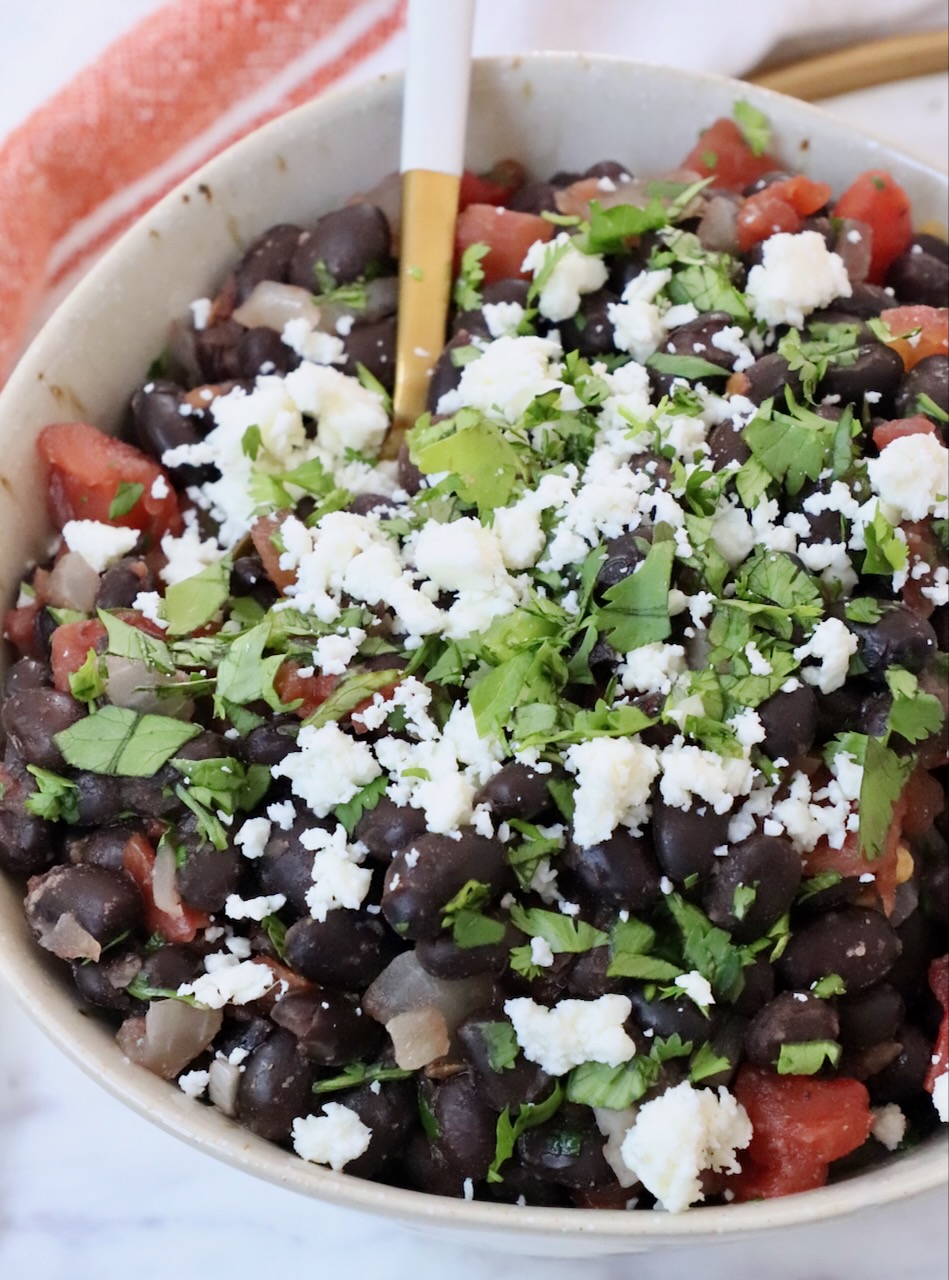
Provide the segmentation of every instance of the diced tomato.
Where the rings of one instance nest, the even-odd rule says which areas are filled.
[[[279,563],[281,553],[272,538],[289,514],[284,512],[259,518],[251,528],[250,535],[255,548],[260,556],[265,571],[278,590],[283,593],[295,580],[296,574],[292,571],[281,569]]]
[[[520,162],[513,159],[500,160],[489,172],[481,174],[465,169],[461,178],[459,201],[459,209],[463,210],[472,204],[481,204],[499,206],[506,205],[514,192],[523,184],[526,175],[524,167]]]
[[[282,991],[276,988],[265,996],[265,1000],[269,999],[271,1003],[278,994],[295,994],[313,990],[313,983],[272,957],[261,954],[255,954],[253,961],[269,968],[273,975],[275,983],[282,983],[286,984]]]
[[[157,906],[154,899],[153,878],[156,856],[153,846],[144,835],[136,833],[129,838],[123,850],[123,868],[140,889],[144,902],[144,926],[149,932],[161,934],[167,942],[186,943],[194,940],[198,932],[210,923],[210,916],[203,912],[192,909],[179,900],[177,912],[165,911]]]
[[[906,193],[887,171],[871,170],[861,174],[840,197],[833,211],[835,217],[855,219],[869,224],[872,232],[872,250],[868,279],[870,283],[883,284],[888,269],[894,260],[910,248],[913,234],[910,200]]]
[[[932,829],[935,819],[945,807],[946,797],[942,784],[925,768],[918,765],[908,780],[903,796],[905,812],[902,821],[902,834],[912,837],[920,837],[926,835]]]
[[[874,876],[873,887],[879,895],[887,915],[891,913],[895,904],[895,896],[899,858],[899,846],[906,803],[902,796],[894,806],[893,816],[882,854],[871,862],[859,852],[859,832],[848,832],[841,848],[833,848],[825,838],[818,842],[814,849],[804,855],[803,863],[806,876],[814,876],[827,871],[837,871],[844,879],[870,874]]]
[[[938,1078],[949,1069],[949,956],[944,956],[933,961],[929,969],[928,978],[929,985],[934,995],[942,1006],[943,1014],[931,1057],[924,1086],[932,1094]]]
[[[5,613],[3,621],[3,634],[15,648],[19,656],[40,657],[35,632],[36,619],[41,606],[37,600],[10,610]]]
[[[780,162],[770,153],[756,155],[746,140],[736,122],[723,116],[702,132],[696,145],[683,160],[682,167],[693,171],[704,177],[713,177],[712,187],[740,191],[766,174],[780,168]]]
[[[734,1195],[735,1202],[746,1202],[755,1200],[776,1198],[815,1189],[827,1184],[829,1167],[826,1162],[801,1159],[772,1166],[763,1166],[744,1156],[741,1162],[741,1172],[729,1180],[729,1185]]]
[[[867,1089],[859,1082],[849,1078],[819,1079],[810,1076],[778,1075],[746,1064],[739,1071],[733,1092],[747,1112],[753,1127],[752,1142],[740,1158],[743,1171],[747,1169],[747,1185],[738,1184],[743,1198],[783,1194],[824,1184],[827,1165],[857,1149],[869,1136],[873,1121]],[[755,1176],[755,1167],[768,1172],[768,1177]],[[819,1179],[819,1166],[824,1166],[824,1175]]]
[[[936,434],[936,427],[930,419],[922,415],[917,415],[912,417],[881,422],[874,427],[872,435],[873,442],[881,452],[892,442],[905,436],[921,434]]]
[[[59,692],[70,693],[69,676],[79,670],[85,662],[90,649],[96,649],[99,643],[107,634],[104,625],[96,618],[62,624],[53,631],[51,639],[51,662],[54,686]]]
[[[327,699],[339,683],[339,677],[335,675],[320,675],[300,676],[301,664],[290,658],[280,666],[274,680],[274,688],[283,703],[289,704],[300,700],[300,705],[293,710],[301,719],[305,719],[318,709]]]
[[[794,177],[776,182],[746,199],[738,213],[737,226],[739,246],[743,252],[779,232],[798,232],[805,218],[816,212],[827,203],[831,195],[831,188],[825,183],[812,181],[801,174]]]
[[[465,249],[472,245],[482,243],[488,246],[489,251],[481,261],[485,284],[511,278],[530,279],[529,273],[522,272],[521,267],[528,250],[537,241],[550,241],[556,228],[548,221],[536,215],[507,210],[494,205],[477,203],[470,205],[460,213],[456,227],[455,246],[458,263]]]
[[[930,355],[949,355],[949,309],[932,307],[920,304],[888,309],[881,312],[880,319],[888,328],[893,337],[887,344],[899,353],[908,370]]]
[[[51,517],[60,529],[68,520],[85,519],[140,529],[155,544],[166,532],[179,533],[182,524],[177,497],[163,468],[134,446],[110,437],[95,427],[81,422],[62,422],[45,427],[38,437],[37,448],[48,469],[47,499]],[[109,510],[122,484],[142,486],[142,492],[132,507],[123,515],[111,519]],[[153,487],[159,478],[165,481],[163,497],[153,496]]]

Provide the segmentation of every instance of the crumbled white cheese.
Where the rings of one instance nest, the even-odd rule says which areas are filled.
[[[929,516],[944,518],[949,514],[949,452],[934,432],[901,436],[888,444],[877,458],[868,459],[867,468],[873,490],[896,518],[892,520],[920,521]]]
[[[281,333],[281,340],[298,355],[317,364],[325,365],[345,363],[346,357],[344,344],[340,337],[316,330],[307,317],[302,316],[287,321]]]
[[[442,396],[437,407],[439,414],[453,414],[466,405],[477,409],[490,417],[514,424],[535,397],[562,386],[559,378],[562,349],[559,341],[525,335],[521,337],[502,337],[490,343],[481,356],[464,366],[458,387]]]
[[[163,616],[163,597],[156,591],[139,592],[133,600],[132,607],[153,624],[164,630],[168,628],[168,622]]]
[[[482,307],[482,314],[491,337],[495,339],[508,336],[516,336],[518,329],[525,317],[525,308],[519,303],[510,300],[509,302],[485,303]]]
[[[245,1004],[260,998],[274,987],[276,981],[270,967],[247,959],[241,959],[228,951],[210,954],[205,959],[206,973],[196,978],[193,982],[180,985],[177,990],[178,996],[191,995],[203,1006],[214,1009],[222,1008],[227,1004]]]
[[[204,297],[193,300],[188,306],[191,312],[193,329],[199,332],[206,329],[211,315],[213,304],[211,298]]]
[[[371,869],[360,865],[368,851],[361,843],[349,844],[344,826],[338,824],[333,831],[316,828],[301,832],[300,845],[314,853],[312,872],[313,885],[306,891],[305,899],[311,916],[321,922],[325,920],[329,911],[340,908],[355,910],[361,906],[369,891],[372,876]]]
[[[256,817],[245,820],[240,829],[234,837],[234,842],[241,850],[244,856],[250,859],[257,859],[263,856],[271,834],[271,821],[262,817]]]
[[[905,1136],[907,1128],[907,1119],[898,1105],[891,1103],[878,1108],[873,1108],[873,1122],[871,1130],[871,1136],[891,1151],[897,1151]]]
[[[554,954],[548,942],[542,937],[535,936],[531,938],[530,945],[532,963],[543,968],[550,967],[554,962]]]
[[[189,1097],[196,1099],[202,1096],[207,1089],[210,1079],[210,1073],[206,1070],[192,1070],[179,1076],[177,1082],[180,1089]]]
[[[101,574],[133,549],[141,536],[139,530],[92,520],[70,520],[65,523],[62,530],[63,538],[69,550],[80,555],[95,572]]]
[[[263,895],[250,899],[244,899],[234,892],[227,897],[224,910],[227,917],[237,920],[248,919],[259,921],[278,912],[286,903],[286,897],[282,894]]]
[[[359,628],[354,627],[345,635],[327,635],[317,639],[313,656],[314,662],[324,675],[344,675],[366,637],[366,632]]]
[[[935,1079],[932,1095],[933,1104],[941,1121],[945,1123],[949,1122],[949,1072],[943,1070],[941,1074]]]
[[[822,235],[808,229],[797,234],[781,233],[772,236],[762,244],[762,263],[754,265],[748,273],[746,293],[756,319],[772,327],[785,324],[802,328],[807,315],[837,298],[852,296],[852,286],[841,256],[829,250]]]
[[[320,1114],[294,1118],[292,1126],[292,1141],[295,1152],[303,1159],[313,1163],[329,1165],[336,1172],[368,1151],[373,1132],[353,1110],[340,1103],[329,1102],[322,1105]]]
[[[525,997],[505,1001],[504,1009],[513,1024],[517,1041],[528,1060],[536,1063],[551,1076],[560,1076],[585,1062],[600,1062],[615,1067],[630,1060],[636,1053],[635,1045],[622,1026],[630,1015],[632,1007],[628,998],[620,995],[605,995],[595,1000],[563,1000],[550,1009]]]
[[[669,692],[676,677],[686,669],[685,650],[681,645],[657,642],[641,646],[627,654],[618,671],[624,690],[650,694],[659,693],[665,694]]]
[[[376,455],[388,430],[388,417],[381,396],[376,392],[363,387],[357,378],[346,375],[331,367],[305,360],[300,366],[285,376],[286,390],[300,412],[316,419],[319,444],[335,457],[343,457],[349,448],[365,454]]]
[[[690,810],[695,796],[711,805],[717,814],[723,814],[731,808],[735,797],[746,794],[752,789],[754,771],[747,757],[725,757],[684,742],[683,737],[677,737],[672,744],[663,749],[659,759],[661,771],[660,788],[663,800],[670,806]]]
[[[819,688],[822,693],[828,694],[841,687],[845,682],[850,661],[860,645],[858,639],[840,619],[830,617],[818,623],[808,641],[794,650],[794,658],[802,663],[809,658],[817,659],[819,666],[804,666],[800,672],[804,681]]]
[[[580,305],[581,296],[599,290],[607,282],[608,270],[601,256],[583,253],[574,246],[571,235],[561,231],[551,242],[536,241],[530,248],[521,266],[522,272],[531,272],[536,280],[554,258],[554,264],[542,285],[537,303],[540,314],[556,323],[566,320],[576,313]]]
[[[323,818],[338,806],[351,800],[359,790],[379,776],[381,770],[369,747],[344,733],[334,722],[318,728],[305,725],[300,729],[297,741],[298,751],[290,753],[271,768],[273,776],[290,778],[292,792],[306,803],[316,817]]]
[[[701,1175],[704,1170],[737,1174],[739,1167],[736,1152],[750,1145],[753,1129],[745,1108],[726,1090],[695,1089],[686,1080],[642,1106],[621,1147],[622,1159],[668,1212],[679,1213],[704,1197],[701,1186]]]
[[[577,775],[573,829],[575,842],[583,849],[608,839],[619,824],[638,830],[648,817],[647,808],[651,787],[659,768],[656,751],[640,742],[602,737],[570,746],[565,755],[566,768]]]
[[[680,988],[696,1005],[703,1009],[707,1009],[709,1005],[714,1004],[715,1000],[710,983],[697,969],[678,975],[674,980],[676,986]]]

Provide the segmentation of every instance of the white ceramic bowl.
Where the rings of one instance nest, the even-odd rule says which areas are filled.
[[[277,221],[308,222],[397,167],[401,81],[389,76],[365,86],[328,95],[277,120],[218,157],[162,201],[101,260],[41,331],[0,396],[0,604],[9,605],[27,560],[43,556],[49,537],[33,441],[49,421],[81,418],[114,430],[132,389],[164,344],[169,322],[186,313],[189,301],[208,293],[254,235]],[[527,1208],[458,1201],[392,1188],[316,1167],[257,1137],[213,1109],[197,1105],[175,1087],[122,1059],[109,1027],[81,1011],[57,964],[34,946],[23,920],[20,891],[0,876],[0,968],[15,995],[55,1042],[117,1098],[187,1142],[247,1172],[306,1195],[388,1217],[408,1225],[516,1253],[587,1257],[718,1240],[834,1217],[917,1194],[947,1179],[945,1137],[833,1187],[767,1202],[695,1209],[683,1215]],[[917,221],[947,221],[946,178],[808,105],[723,78],[581,55],[537,55],[479,62],[473,78],[468,160],[477,169],[509,154],[523,159],[537,176],[615,156],[645,175],[671,167],[692,147],[698,130],[745,97],[768,113],[774,126],[775,150],[790,163],[841,191],[864,168],[888,167],[911,196]],[[128,1151],[128,1175],[135,1177],[135,1152]]]

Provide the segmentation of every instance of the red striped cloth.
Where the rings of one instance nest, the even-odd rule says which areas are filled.
[[[390,39],[404,23],[404,0],[171,0],[112,45],[7,138],[0,149],[0,382],[6,376],[45,300],[84,269],[93,257],[165,192],[218,151],[261,123],[331,87]]]

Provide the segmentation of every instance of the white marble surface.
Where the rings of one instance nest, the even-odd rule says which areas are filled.
[[[191,1150],[120,1106],[48,1043],[6,993],[0,990],[0,1276],[5,1280],[153,1280],[307,1275],[323,1280],[377,1277],[381,1280],[434,1280],[450,1273],[453,1280],[576,1280],[659,1280],[760,1280],[944,1280],[949,1264],[947,1203],[940,1193],[827,1226],[796,1230],[739,1245],[585,1264],[519,1259],[453,1247],[312,1202],[254,1180]],[[947,78],[943,75],[846,96],[828,104],[852,121],[890,138],[944,168],[947,150]]]

